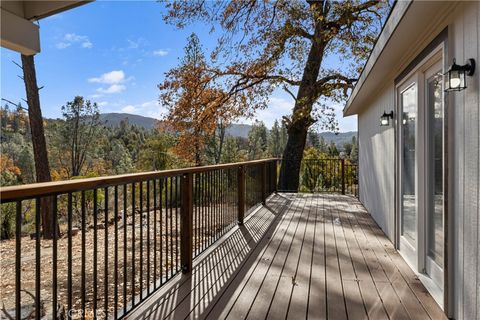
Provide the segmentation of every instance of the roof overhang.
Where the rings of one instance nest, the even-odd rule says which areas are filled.
[[[40,0],[22,1],[0,1],[1,19],[1,46],[21,53],[27,55],[32,55],[40,52],[39,26],[33,22],[76,7],[92,1],[44,1]]]
[[[448,9],[452,7],[452,2],[446,1],[397,1],[386,22],[368,59],[356,85],[353,90],[349,98],[343,111],[344,116],[348,116],[357,114],[367,107],[370,99],[376,95],[386,84],[393,83],[393,79],[399,74],[408,62],[404,60],[409,53],[414,52],[420,48],[425,38],[432,36],[432,26]]]

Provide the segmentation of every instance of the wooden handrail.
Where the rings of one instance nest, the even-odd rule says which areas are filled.
[[[129,174],[79,179],[73,180],[38,183],[14,186],[0,187],[0,201],[3,203],[11,201],[19,200],[54,194],[63,193],[74,192],[130,183],[165,177],[178,176],[193,173],[199,173],[216,170],[224,169],[237,168],[241,166],[245,167],[278,160],[277,158],[269,158],[260,160],[214,165],[157,171],[145,172]]]

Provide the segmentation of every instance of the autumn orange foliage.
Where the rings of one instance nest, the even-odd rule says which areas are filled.
[[[21,172],[21,171],[14,163],[14,161],[4,154],[0,154],[0,174],[6,173],[10,173],[15,175],[16,176],[20,176]]]

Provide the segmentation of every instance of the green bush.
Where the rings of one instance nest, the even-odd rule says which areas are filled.
[[[14,237],[15,231],[15,218],[16,212],[14,203],[9,203],[1,205],[0,210],[0,240],[10,239]]]

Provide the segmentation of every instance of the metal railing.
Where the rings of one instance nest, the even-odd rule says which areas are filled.
[[[329,192],[345,194],[351,194],[358,198],[358,169],[357,165],[350,162],[349,160],[337,158],[319,159],[306,159],[302,160],[300,172],[300,192]]]
[[[245,217],[276,190],[277,164],[276,158],[248,162],[86,179],[6,187],[0,190],[1,209],[15,217],[15,239],[2,241],[1,286],[3,303],[7,306],[1,311],[19,319],[27,317],[39,318],[122,318],[170,279],[180,272],[189,273],[192,268],[192,260],[203,252],[236,224],[242,224]],[[58,230],[51,240],[42,238],[42,213],[46,204],[51,216],[52,230]]]

